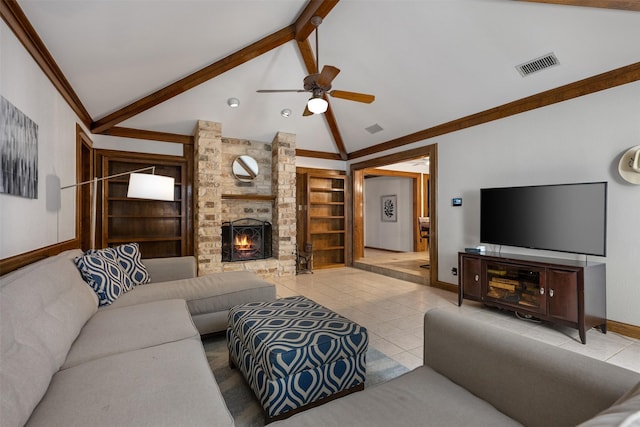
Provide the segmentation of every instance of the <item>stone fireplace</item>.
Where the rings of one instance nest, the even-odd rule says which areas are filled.
[[[194,244],[199,276],[215,272],[245,270],[253,271],[264,277],[295,275],[296,216],[295,135],[278,132],[270,143],[222,137],[222,124],[199,120],[194,131],[194,191],[195,229]],[[271,228],[271,255],[261,257],[237,256],[232,260],[228,260],[230,252],[226,253],[223,231],[227,227],[248,219],[268,223]],[[258,161],[259,169],[256,179],[249,183],[239,181],[233,176],[232,165],[234,159],[240,155],[249,155]],[[245,256],[256,249],[244,247],[242,251]]]
[[[222,262],[230,262],[256,260],[272,258],[272,225],[268,222],[250,218],[244,218],[234,221],[227,221],[222,224]]]

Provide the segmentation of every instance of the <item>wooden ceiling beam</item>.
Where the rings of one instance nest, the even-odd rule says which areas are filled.
[[[474,126],[550,105],[618,86],[640,80],[640,62],[610,71],[534,95],[436,126],[353,152],[349,154],[349,160],[381,152]]]
[[[340,159],[347,160],[348,156],[342,137],[339,131],[337,122],[330,103],[327,110],[324,114],[325,119],[330,129],[331,134],[337,149]],[[308,39],[301,41],[296,41],[306,67],[309,74],[316,73],[318,68]]]
[[[308,74],[317,73],[317,66],[314,54],[311,45],[307,39],[302,41],[297,41],[297,45],[300,53],[302,57],[304,63]]]
[[[310,0],[306,7],[301,13],[294,23],[295,27],[295,39],[299,42],[306,40],[311,34],[316,27],[311,22],[311,18],[318,16],[324,19],[333,8],[335,7],[339,0]]]
[[[349,159],[342,137],[338,128],[338,125],[330,103],[329,103],[327,111],[324,114],[325,120],[326,120],[337,148],[341,160],[345,161]]]
[[[636,0],[519,0],[523,1],[561,5],[591,7],[623,10],[636,11],[640,11],[640,1]]]
[[[315,158],[331,160],[342,160],[339,154],[335,153],[324,152],[311,150],[300,149],[296,149],[296,157],[302,157]]]
[[[70,107],[88,128],[93,120],[68,81],[50,53],[27,18],[23,11],[15,0],[0,0],[0,15],[19,40]]]
[[[92,133],[102,133],[121,122],[141,113],[191,89],[261,55],[294,39],[295,33],[295,25],[290,25],[252,44],[233,53],[226,57],[147,96],[140,99],[125,107],[94,122],[91,127]]]

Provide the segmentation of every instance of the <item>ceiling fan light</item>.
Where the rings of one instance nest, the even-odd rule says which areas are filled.
[[[326,112],[328,108],[328,102],[324,98],[320,97],[313,97],[308,100],[307,108],[314,114],[321,114]]]

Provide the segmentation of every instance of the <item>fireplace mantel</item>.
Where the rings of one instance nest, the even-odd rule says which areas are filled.
[[[276,196],[271,194],[267,195],[259,194],[222,194],[221,197],[222,199],[233,200],[239,200],[262,201],[274,201],[276,198]]]

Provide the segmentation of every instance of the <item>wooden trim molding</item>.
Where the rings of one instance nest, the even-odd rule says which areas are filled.
[[[636,0],[519,0],[529,2],[553,4],[558,5],[578,6],[587,7],[604,8],[613,9],[635,11],[640,11],[640,3]]]
[[[346,175],[346,171],[343,170],[329,169],[310,168],[304,167],[296,167],[296,174],[303,174],[307,173],[314,174],[320,173],[324,175]]]
[[[636,339],[640,339],[640,326],[619,322],[611,320],[607,320],[607,330],[609,331],[618,333]]]
[[[611,88],[640,80],[640,62],[610,71],[518,100],[455,120],[429,128],[398,138],[350,153],[349,160],[381,152],[449,133],[514,115]]]
[[[173,143],[177,143],[185,145],[194,145],[194,137],[191,135],[186,135],[153,131],[129,128],[121,127],[113,127],[103,132],[102,134],[112,136],[155,141],[160,141]]]
[[[295,25],[290,25],[252,44],[233,53],[228,56],[193,73],[102,118],[94,122],[91,127],[92,132],[101,134],[121,122],[139,114],[222,74],[294,39],[295,35]]]
[[[92,119],[77,95],[27,18],[23,11],[15,0],[0,0],[0,15],[54,86],[83,123],[88,127],[91,125]]]
[[[455,293],[457,294],[458,292],[458,286],[453,284],[436,280],[436,281],[432,282],[430,286],[433,287]]]
[[[408,178],[413,179],[419,179],[422,174],[415,172],[410,172],[400,171],[385,169],[374,168],[365,169],[365,174],[371,176],[369,175],[382,176],[391,176]]]
[[[4,275],[27,265],[48,257],[56,255],[67,250],[79,248],[79,239],[75,238],[67,241],[58,243],[11,257],[0,260],[0,275]]]
[[[296,157],[300,157],[315,158],[333,160],[342,160],[339,154],[335,153],[322,152],[318,151],[300,149],[296,149]]]

